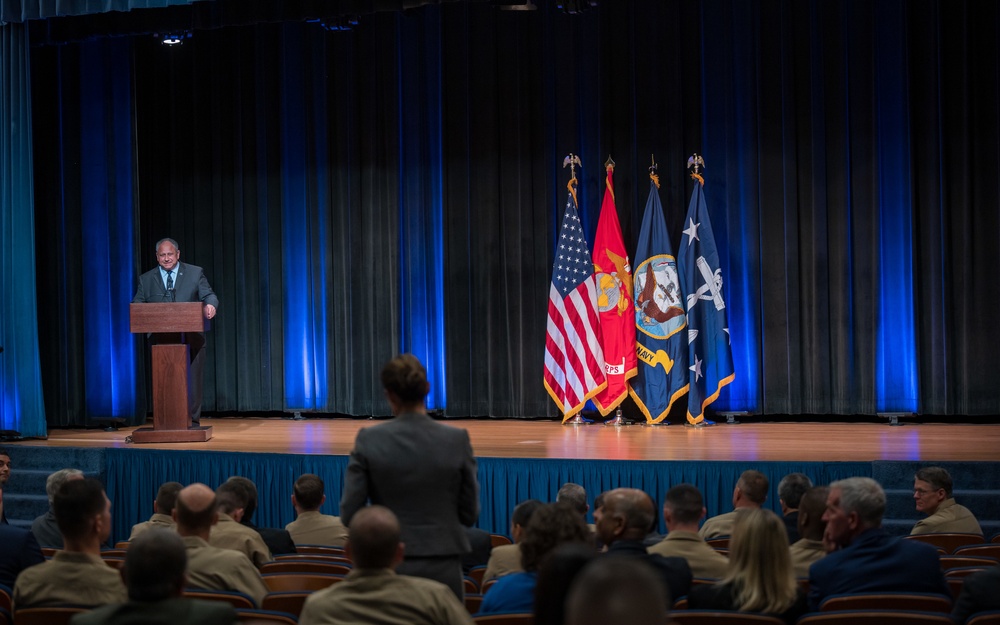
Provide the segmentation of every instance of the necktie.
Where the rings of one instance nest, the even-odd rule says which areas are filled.
[[[166,289],[169,296],[173,296],[174,281],[172,275],[172,270],[167,272],[166,285]]]

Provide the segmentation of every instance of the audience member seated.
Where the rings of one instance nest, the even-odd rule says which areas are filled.
[[[46,491],[49,503],[49,511],[33,520],[31,528],[32,533],[41,547],[59,549],[63,549],[63,538],[58,526],[53,509],[54,496],[67,481],[83,479],[83,472],[77,469],[65,468],[50,474],[46,481]]]
[[[164,528],[152,528],[143,532],[130,545],[121,574],[127,587],[128,602],[102,606],[92,611],[75,615],[70,625],[225,625],[237,623],[234,607],[224,602],[184,598],[182,594],[186,584],[185,568],[187,563],[183,541],[176,533]]]
[[[64,543],[63,549],[55,554],[51,560],[26,569],[18,577],[13,589],[13,601],[15,609],[72,604],[86,606],[95,606],[126,601],[126,590],[118,571],[105,563],[100,556],[101,546],[109,537],[111,529],[111,505],[100,482],[92,478],[67,480],[54,495],[52,506]]]
[[[490,533],[479,528],[468,527],[464,527],[465,532],[470,544],[470,551],[462,556],[462,571],[467,576],[472,568],[488,565],[492,550],[492,539]]]
[[[523,571],[521,560],[522,553],[520,544],[524,537],[524,532],[534,512],[544,504],[536,499],[528,499],[518,504],[513,510],[511,516],[511,536],[513,544],[497,546],[493,548],[482,581],[487,581],[511,573]]]
[[[523,572],[511,573],[499,578],[485,595],[479,611],[480,615],[502,612],[531,612],[533,608],[538,569],[546,557],[558,546],[569,543],[592,545],[591,535],[579,511],[563,503],[544,504],[533,512],[525,530],[521,544]]]
[[[586,565],[593,561],[597,555],[594,546],[569,543],[558,547],[547,557],[538,570],[533,613],[534,617],[534,625],[563,625],[565,621],[565,613],[566,599],[573,582]]]
[[[796,542],[801,538],[798,531],[798,511],[801,498],[813,485],[809,477],[802,473],[791,473],[782,478],[778,486],[779,503],[781,507],[783,521],[786,527],[789,545]]]
[[[885,492],[874,479],[858,477],[838,481],[831,484],[824,519],[827,523],[824,540],[830,553],[810,566],[809,608],[815,611],[826,597],[838,594],[869,592],[908,592],[931,593],[951,596],[944,578],[937,552],[931,545],[893,537],[880,528],[886,504]]]
[[[733,511],[708,518],[698,533],[706,539],[730,535],[737,514],[744,509],[756,509],[761,507],[766,500],[769,487],[769,482],[766,476],[759,471],[749,470],[743,472],[738,480],[733,492],[732,499]]]
[[[244,498],[247,503],[240,521],[242,525],[255,531],[260,535],[271,554],[296,553],[295,545],[290,534],[286,529],[276,528],[259,528],[251,522],[258,505],[258,490],[253,481],[241,476],[233,476],[226,481],[244,489]]]
[[[729,569],[719,583],[709,586],[703,585],[692,587],[688,600],[688,608],[759,613],[779,616],[789,625],[793,625],[807,610],[806,596],[797,583],[791,563],[784,521],[767,509],[746,510],[737,517],[730,537]]]
[[[269,549],[258,532],[240,523],[248,504],[245,487],[234,482],[228,481],[216,488],[218,514],[218,523],[212,528],[208,542],[215,547],[239,551],[245,554],[258,569],[273,559]]]
[[[268,590],[258,570],[244,552],[211,546],[208,541],[213,527],[218,521],[219,515],[217,508],[216,494],[204,484],[195,483],[181,490],[177,498],[174,513],[177,533],[181,536],[186,551],[188,582],[190,587],[213,590],[238,591],[250,596],[259,606]]]
[[[599,552],[600,551],[605,551],[607,546],[601,543],[599,535],[596,530],[597,525],[603,513],[604,498],[609,491],[605,491],[597,495],[594,500],[593,509],[593,513],[595,537],[595,544]]]
[[[807,578],[809,574],[809,569],[812,564],[827,554],[823,541],[826,524],[824,517],[829,488],[824,486],[818,486],[809,489],[802,497],[799,506],[798,515],[798,534],[802,537],[789,547],[793,568],[797,577]]]
[[[910,534],[941,533],[964,533],[983,534],[980,524],[972,512],[963,506],[956,503],[952,493],[953,485],[951,476],[945,469],[938,467],[926,467],[917,472],[914,479],[914,497],[916,510],[928,516],[916,523]]]
[[[965,578],[960,595],[955,602],[952,615],[959,625],[963,623],[972,615],[978,612],[990,610],[1000,610],[1000,595],[997,591],[1000,587],[1000,566],[991,566],[984,570],[973,574]]]
[[[354,563],[354,568],[345,580],[310,595],[306,601],[299,619],[299,625],[321,625],[325,624],[348,625],[470,625],[473,620],[448,586],[433,580],[396,574],[394,569],[403,561],[404,552],[399,521],[388,508],[376,504],[360,509],[352,518],[346,549]]]
[[[12,467],[10,456],[6,449],[0,448],[0,525],[8,525],[3,502],[3,493],[10,478]]]
[[[662,625],[668,622],[668,610],[672,603],[657,575],[649,565],[638,559],[611,556],[598,558],[589,564],[578,574],[571,587],[566,603],[566,625]]]
[[[664,557],[660,555],[648,553],[642,539],[648,532],[654,517],[654,505],[649,495],[639,489],[619,488],[606,493],[601,517],[597,527],[600,538],[608,548],[605,557],[609,557],[614,555],[634,558],[647,562],[659,573],[670,597],[680,597],[688,594],[691,584],[692,576],[691,569],[686,560],[680,557]]]
[[[295,545],[320,545],[340,547],[344,545],[348,536],[348,531],[339,517],[323,514],[319,511],[326,499],[324,482],[319,476],[312,474],[304,474],[295,481],[293,488],[292,503],[298,518],[285,526]]]
[[[148,521],[142,522],[133,526],[130,534],[129,541],[133,540],[144,531],[156,527],[166,529],[173,529],[174,524],[172,515],[178,493],[184,486],[177,482],[166,482],[160,486],[154,501],[154,512]]]
[[[19,573],[29,567],[44,562],[44,558],[38,544],[33,535],[29,530],[8,525],[0,524],[0,584],[12,588]]]
[[[702,495],[696,487],[690,484],[680,484],[671,488],[666,494],[663,512],[668,533],[664,540],[648,548],[649,553],[667,557],[680,557],[686,559],[694,577],[719,579],[725,575],[729,562],[727,558],[707,544],[698,533],[699,522],[707,515]]]
[[[556,502],[563,502],[579,512],[586,522],[586,515],[590,508],[587,499],[587,493],[583,486],[571,482],[567,482],[560,487],[556,497]],[[588,528],[593,532],[596,532],[596,526],[588,524]]]

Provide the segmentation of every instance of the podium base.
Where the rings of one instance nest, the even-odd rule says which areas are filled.
[[[212,438],[212,426],[193,426],[185,430],[166,430],[162,429],[158,430],[151,427],[136,428],[131,435],[133,443],[156,443],[189,442],[205,442]]]

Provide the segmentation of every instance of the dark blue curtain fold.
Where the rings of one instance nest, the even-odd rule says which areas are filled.
[[[45,436],[47,432],[38,337],[39,328],[36,283],[35,219],[33,198],[31,82],[28,31],[23,25],[7,24],[0,26],[0,268],[0,346],[4,350],[0,355],[0,429],[17,431],[23,436]]]
[[[44,243],[46,253],[37,260],[40,271],[38,303],[52,324],[39,337],[42,349],[51,358],[42,373],[49,400],[50,423],[91,423],[100,418],[123,418],[136,425],[145,421],[143,338],[129,333],[129,306],[136,284],[135,194],[131,44],[118,38],[39,50],[35,59],[58,75],[57,89],[45,81],[35,89],[35,138],[47,157],[36,162],[36,172],[48,182],[35,188],[39,243]]]
[[[0,24],[8,22],[16,22],[64,16],[82,16],[116,11],[121,12],[142,9],[160,8],[185,5],[206,0],[0,0]]]

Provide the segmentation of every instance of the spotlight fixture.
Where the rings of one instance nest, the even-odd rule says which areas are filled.
[[[317,23],[325,30],[329,32],[346,31],[350,31],[359,24],[359,15],[342,15],[340,16],[335,16],[318,19],[307,20],[308,22]]]
[[[498,0],[494,3],[497,9],[503,11],[535,11],[538,7],[533,2],[533,0]]]
[[[163,45],[172,46],[182,45],[185,39],[192,37],[192,32],[188,30],[184,30],[180,31],[175,31],[167,33],[157,33],[153,35],[160,40]]]
[[[598,0],[560,0],[557,4],[557,8],[561,9],[564,13],[574,15],[598,6]]]

